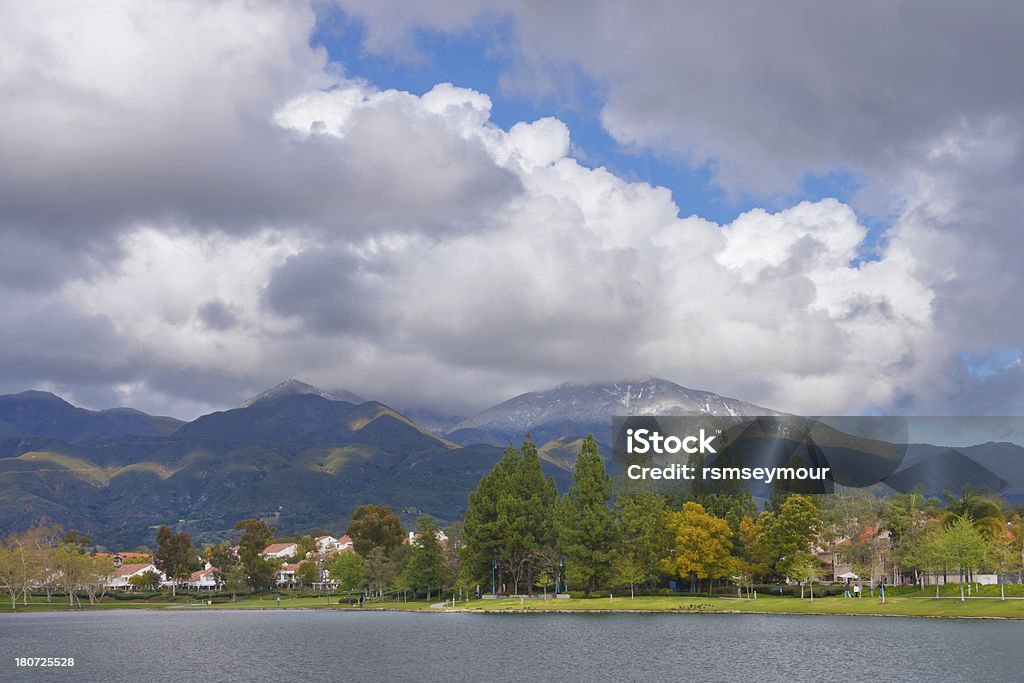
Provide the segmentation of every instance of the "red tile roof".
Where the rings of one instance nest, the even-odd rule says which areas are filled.
[[[263,554],[266,555],[273,553],[278,553],[292,546],[296,546],[296,543],[276,543],[268,546],[263,550]]]
[[[125,564],[115,569],[114,576],[119,577],[129,576],[134,574],[149,567],[152,568],[151,563],[140,563],[136,564]]]

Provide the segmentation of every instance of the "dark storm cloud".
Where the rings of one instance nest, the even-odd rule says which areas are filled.
[[[48,378],[55,378],[72,385],[96,385],[122,382],[134,379],[145,362],[145,358],[131,340],[118,332],[109,318],[103,315],[82,314],[62,303],[52,303],[38,308],[9,306],[5,310],[4,323],[0,328],[0,375],[7,390],[19,390],[32,387]]]
[[[197,309],[197,314],[207,329],[218,331],[225,331],[234,328],[238,323],[238,318],[231,308],[222,301],[218,299],[212,299],[200,305]]]
[[[392,265],[367,259],[345,252],[320,249],[314,249],[290,257],[280,266],[273,271],[263,297],[264,305],[278,315],[299,319],[308,330],[321,334],[339,334],[362,337],[376,337],[384,331],[389,313],[386,307],[386,291],[395,272]]]

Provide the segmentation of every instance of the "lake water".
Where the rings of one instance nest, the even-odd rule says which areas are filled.
[[[124,611],[17,614],[0,616],[0,675],[4,680],[157,681],[407,681],[600,680],[889,681],[1021,681],[1024,669],[1024,621],[1005,621],[772,615],[646,614],[514,615],[346,612],[322,611]],[[21,669],[14,667],[14,656],[75,657],[74,669]]]

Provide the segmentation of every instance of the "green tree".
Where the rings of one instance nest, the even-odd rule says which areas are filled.
[[[15,610],[23,582],[22,564],[14,546],[0,546],[0,585],[4,586],[11,599],[11,609]]]
[[[554,545],[553,514],[557,491],[553,480],[544,478],[536,445],[528,437],[519,450],[510,445],[505,451],[503,458],[479,483],[476,489],[469,497],[469,504],[463,525],[463,533],[466,545],[463,551],[463,560],[468,576],[477,581],[490,582],[493,563],[497,563],[497,581],[500,587],[506,574],[511,578],[516,594],[525,575],[534,568],[531,562],[542,548]]]
[[[143,573],[132,576],[129,580],[130,585],[137,589],[154,591],[159,588],[161,581],[160,575],[154,571],[150,570]]]
[[[1002,508],[996,500],[982,495],[980,491],[968,485],[962,487],[959,498],[947,492],[943,495],[947,500],[947,507],[942,520],[948,527],[960,519],[965,519],[987,539],[998,536],[1004,532],[1006,520]]]
[[[696,581],[730,576],[734,568],[733,558],[730,553],[732,533],[726,521],[708,514],[699,503],[687,502],[680,511],[670,511],[666,513],[666,525],[672,540],[670,554],[662,563],[663,569],[670,574],[691,579],[691,592],[696,592]]]
[[[296,538],[296,551],[293,557],[293,561],[298,562],[302,561],[308,556],[312,556],[316,554],[317,550],[315,538],[311,535],[303,535]]]
[[[900,574],[904,574],[909,569],[917,570],[921,568],[914,564],[914,547],[926,528],[928,519],[936,514],[938,500],[926,498],[919,490],[906,493],[895,494],[883,511],[883,523],[891,532],[891,556]]]
[[[309,559],[300,563],[295,575],[295,577],[301,587],[310,585],[321,580],[320,571],[315,560]]]
[[[223,571],[224,588],[232,594],[232,602],[234,602],[238,593],[247,592],[250,588],[248,576],[244,567],[240,563],[235,563]]]
[[[231,549],[230,543],[224,542],[217,545],[206,548],[204,552],[208,562],[215,568],[215,575],[216,579],[224,584],[227,580],[227,575],[229,570],[239,565],[239,559],[235,552]]]
[[[563,549],[574,575],[584,582],[585,592],[587,596],[609,577],[611,561],[615,553],[616,530],[614,513],[610,506],[612,482],[606,471],[596,443],[592,435],[588,435],[578,453],[573,474],[574,484],[560,502],[557,509],[556,524],[558,543]]]
[[[38,542],[45,531],[37,528],[21,534],[11,534],[0,548],[0,585],[4,586],[11,599],[12,610],[16,608],[17,596],[22,595],[23,602],[27,605],[28,595],[31,589],[44,579],[47,560]]]
[[[263,551],[271,542],[273,538],[273,531],[264,521],[255,519],[247,519],[238,522],[235,526],[236,530],[242,531],[238,544],[238,554],[243,565],[257,557],[261,557]]]
[[[276,565],[262,556],[262,552],[270,543],[273,537],[271,528],[263,520],[247,519],[239,522],[235,525],[235,529],[243,531],[239,540],[239,560],[245,571],[252,589],[257,592],[269,590],[275,585]]]
[[[166,525],[162,525],[156,534],[157,548],[154,554],[154,565],[168,577],[175,580],[174,589],[182,576],[187,578],[198,566],[198,557],[191,540],[190,535],[186,532],[175,533]]]
[[[617,583],[629,584],[632,598],[636,584],[645,584],[657,577],[661,560],[668,552],[670,541],[665,525],[665,499],[658,495],[648,492],[624,493],[618,497],[618,522],[619,550],[612,567]]]
[[[344,532],[351,537],[355,551],[364,557],[368,557],[369,552],[376,547],[382,548],[386,556],[403,543],[406,533],[398,516],[394,514],[390,505],[378,505],[368,504],[356,508],[352,515],[352,521]]]
[[[779,575],[788,575],[789,565],[799,552],[807,551],[812,540],[816,537],[819,524],[819,512],[813,496],[802,494],[789,494],[779,505],[778,514],[764,518],[761,542],[763,551],[767,556],[768,565]]]
[[[947,559],[945,545],[945,535],[943,526],[937,522],[933,521],[927,523],[914,542],[908,560],[925,572],[931,572],[935,580],[936,600],[940,597],[940,584],[938,580],[938,574],[947,570]],[[924,577],[922,574],[921,579],[922,588],[924,583]]]
[[[52,565],[49,569],[57,576],[60,587],[68,597],[70,606],[74,607],[76,600],[81,607],[80,592],[86,592],[90,603],[94,603],[97,596],[103,591],[106,583],[115,568],[109,559],[90,557],[81,544],[82,536],[77,536],[71,541],[62,543],[51,556]]]
[[[462,521],[457,521],[449,526],[445,531],[448,540],[443,549],[444,561],[448,571],[449,576],[453,578],[460,586],[466,586],[470,585],[458,581],[462,577],[461,564],[461,551],[464,544],[463,540]]]
[[[437,538],[439,527],[435,519],[424,514],[418,518],[416,526],[417,536],[412,542],[411,556],[405,570],[405,581],[412,590],[425,589],[429,600],[432,588],[437,588],[439,593],[451,579],[444,561],[444,556]]]
[[[363,558],[354,549],[334,555],[328,570],[331,578],[336,583],[338,588],[349,593],[362,587],[366,568]]]
[[[810,585],[810,599],[813,603],[813,583],[818,574],[821,570],[820,562],[811,553],[802,551],[797,553],[789,565],[788,575],[799,582],[801,587],[801,599],[804,598],[804,587]]]
[[[1009,520],[1008,525],[1008,531],[1010,535],[1010,539],[1009,543],[1014,555],[1014,561],[1015,569],[1018,574],[1018,583],[1024,583],[1024,514],[1020,511],[1016,511]]]
[[[941,548],[946,560],[950,566],[958,567],[960,572],[960,593],[961,601],[965,600],[963,585],[964,579],[970,576],[973,570],[977,569],[989,558],[990,546],[982,531],[975,527],[969,517],[965,515],[956,518],[945,526],[943,542]]]
[[[388,557],[383,546],[375,546],[370,550],[365,559],[365,579],[370,589],[378,596],[383,596],[384,591],[388,588],[397,575],[396,566]]]

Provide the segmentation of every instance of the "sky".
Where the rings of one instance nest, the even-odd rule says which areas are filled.
[[[1024,41],[1024,6],[1017,2],[941,3],[913,0],[856,3],[520,2],[509,0],[188,1],[0,2],[0,394],[43,388],[90,409],[125,405],[187,419],[230,406],[288,377],[409,408],[464,416],[520,393],[568,382],[601,382],[658,377],[780,410],[806,414],[1024,415],[1024,269],[1019,267],[1024,209]]]

